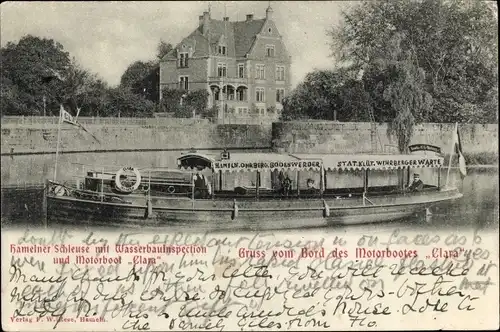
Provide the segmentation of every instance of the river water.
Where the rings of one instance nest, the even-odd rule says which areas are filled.
[[[498,167],[470,167],[466,178],[462,181],[456,168],[450,169],[450,183],[456,185],[464,195],[462,199],[442,204],[432,209],[432,216],[425,218],[417,217],[384,225],[341,226],[345,229],[359,227],[365,229],[387,227],[447,228],[456,229],[466,227],[486,229],[498,227],[499,201]],[[42,215],[43,182],[45,178],[53,179],[54,173],[55,155],[27,155],[13,157],[1,156],[2,215],[2,227],[29,226],[39,226],[43,224]],[[176,151],[165,151],[161,152],[141,152],[61,154],[58,159],[57,180],[72,182],[75,174],[82,174],[91,168],[115,171],[126,165],[138,167],[176,167],[176,160],[181,153]],[[327,181],[329,187],[362,186],[363,181],[362,174],[342,173],[329,174]],[[393,172],[382,171],[377,173],[371,172],[370,184],[377,185],[397,184],[397,178]],[[224,178],[224,185],[251,185],[254,181],[254,174],[231,174]],[[437,184],[437,169],[418,169],[424,183]],[[300,174],[300,186],[303,187],[307,178],[320,177],[316,174]],[[446,181],[447,169],[441,168],[441,185]],[[217,154],[219,151],[204,151],[208,154]],[[264,177],[263,184],[268,179]],[[290,176],[294,180],[294,173]]]

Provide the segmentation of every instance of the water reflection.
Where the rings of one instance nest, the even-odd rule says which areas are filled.
[[[468,176],[462,181],[456,168],[450,172],[450,184],[456,185],[464,194],[464,198],[458,201],[441,204],[434,209],[432,217],[426,221],[419,220],[406,220],[390,226],[401,225],[415,227],[460,227],[471,224],[475,227],[498,227],[499,203],[498,168],[470,168]],[[54,155],[26,155],[28,156],[1,157],[2,195],[2,225],[23,224],[40,225],[42,221],[42,191],[40,187],[30,187],[29,184],[42,184],[45,178],[52,178],[54,169]],[[165,152],[144,152],[139,154],[134,152],[91,154],[64,154],[59,157],[58,180],[71,181],[76,173],[82,175],[89,165],[102,165],[107,170],[115,172],[122,166],[128,165],[140,168],[149,167],[177,167],[176,161],[181,152],[163,151]],[[361,172],[329,173],[326,180],[328,187],[363,186],[363,177]],[[224,176],[223,187],[231,187],[235,185],[251,185],[255,183],[255,173],[229,173]],[[370,185],[396,185],[398,180],[395,172],[379,171],[370,173]],[[319,174],[315,172],[301,172],[298,179],[296,172],[289,172],[290,177],[296,187],[297,179],[301,188],[305,188],[307,179],[312,178],[319,184]],[[436,185],[438,176],[436,169],[418,169],[417,171],[425,183]],[[262,173],[262,184],[271,185],[271,174]],[[447,169],[443,168],[440,175],[442,186],[446,181]],[[362,225],[348,227],[357,228],[381,227],[381,225],[373,226]],[[221,151],[205,151],[206,154],[218,155]]]

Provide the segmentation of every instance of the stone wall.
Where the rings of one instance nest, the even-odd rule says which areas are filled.
[[[138,151],[190,149],[251,148],[269,148],[271,140],[271,125],[225,125],[206,123],[201,124],[152,126],[138,125],[120,126],[88,125],[84,126],[99,139],[100,144],[88,134],[82,130],[65,124],[61,130],[60,151],[65,152],[102,151]],[[36,126],[32,125],[27,128],[23,126],[2,126],[1,137],[1,144],[2,154],[47,153],[52,153],[56,151],[57,141],[57,125]]]
[[[354,123],[345,123],[329,121],[310,121],[306,122],[293,121],[289,122],[274,123],[272,128],[273,146],[276,150],[294,153],[343,153],[398,152],[396,137],[389,137],[387,133],[388,124]],[[481,152],[498,153],[498,125],[459,124],[459,130],[464,151],[477,153]],[[414,135],[411,144],[425,143],[441,147],[443,153],[448,154],[455,124],[441,124],[427,123],[416,126]]]
[[[253,148],[260,149],[273,147],[277,151],[296,153],[342,153],[397,152],[396,138],[387,136],[387,124],[355,123],[346,123],[319,121],[298,122],[278,122],[271,124],[252,125],[248,124],[218,124],[201,121],[194,121],[190,123],[171,121],[171,123],[141,124],[93,124],[89,122],[84,126],[100,140],[101,144],[97,143],[89,134],[68,124],[62,126],[60,152],[104,151],[138,151],[204,149],[217,149],[226,148],[249,149]],[[5,124],[2,120],[1,141],[2,154],[47,153],[55,153],[57,142],[57,125],[48,123],[43,124]],[[485,125],[461,124],[459,127],[464,151],[470,153],[498,153],[498,125]],[[424,143],[439,146],[445,154],[449,153],[454,124],[428,124],[416,126],[412,144]]]

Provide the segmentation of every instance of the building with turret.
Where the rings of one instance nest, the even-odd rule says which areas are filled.
[[[253,14],[247,14],[245,21],[230,21],[229,16],[219,20],[213,19],[208,11],[199,16],[199,25],[191,34],[186,37],[170,52],[160,60],[160,91],[166,88],[176,88],[191,91],[205,88],[209,93],[208,106],[216,105],[218,109],[217,118],[222,119],[229,118],[236,119],[253,118],[257,117],[271,119],[278,117],[282,109],[282,100],[290,92],[290,69],[291,59],[281,36],[273,20],[273,9],[269,6],[266,11],[266,17],[262,19],[255,19]]]

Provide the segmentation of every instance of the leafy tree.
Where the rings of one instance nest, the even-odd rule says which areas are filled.
[[[109,90],[106,102],[105,111],[105,116],[139,117],[153,117],[154,103],[145,99],[140,96],[133,93],[129,90],[121,87],[117,87]]]
[[[184,90],[164,88],[162,91],[161,108],[163,112],[173,113],[177,116],[184,111],[181,106],[181,99],[186,92]],[[184,115],[181,117],[187,117],[191,115]]]
[[[62,45],[54,40],[27,35],[21,38],[18,43],[9,42],[6,46],[1,48],[1,56],[2,60],[1,73],[7,85],[4,91],[9,91],[8,95],[2,94],[2,98],[16,98],[15,102],[11,99],[1,101],[8,107],[3,111],[7,114],[43,114],[43,97],[46,96],[46,103],[49,114],[55,109],[59,110],[58,104],[65,98],[64,85],[63,81],[72,64],[69,53],[65,51]]]
[[[335,70],[316,70],[306,75],[304,82],[300,83],[294,91],[287,97],[283,100],[283,108],[282,119],[286,120],[297,119],[318,119],[348,121],[361,121],[370,119],[369,113],[371,105],[370,95],[364,91],[363,82],[354,79],[349,73],[342,69]]]
[[[189,91],[184,99],[183,106],[195,114],[200,115],[204,117],[207,115],[208,99],[209,95],[208,91],[202,89],[199,90]]]
[[[448,0],[425,0],[419,1],[399,0],[364,2],[343,13],[343,21],[340,26],[332,28],[329,32],[333,54],[337,59],[355,71],[363,70],[367,90],[372,96],[376,113],[386,109],[387,103],[381,94],[383,90],[382,86],[388,84],[393,78],[380,71],[377,63],[382,59],[387,59],[392,50],[394,39],[399,38],[400,47],[403,53],[414,52],[414,65],[422,69],[425,74],[424,88],[433,97],[433,106],[428,113],[418,115],[423,121],[436,122],[447,122],[464,121],[470,115],[471,105],[477,110],[485,108],[491,111],[474,114],[474,122],[492,122],[497,120],[496,110],[492,113],[490,105],[498,105],[497,94],[490,92],[498,89],[498,63],[496,59],[498,47],[498,24],[496,16],[484,1]],[[383,118],[391,114],[377,114]]]
[[[166,42],[162,40],[161,39],[157,47],[157,57],[158,59],[162,59],[166,54],[170,52],[173,48],[172,44]]]
[[[187,91],[179,89],[170,89],[166,88],[162,90],[162,98],[161,107],[163,111],[174,113],[175,117],[185,118],[189,118],[193,116],[193,114],[199,115],[203,117],[210,117],[211,110],[209,110],[207,105],[209,93],[203,89],[191,91]]]
[[[120,82],[120,87],[130,89],[131,92],[141,96],[149,100],[154,101],[158,101],[159,72],[159,63],[152,61],[148,62],[136,61],[128,67],[122,76]]]

